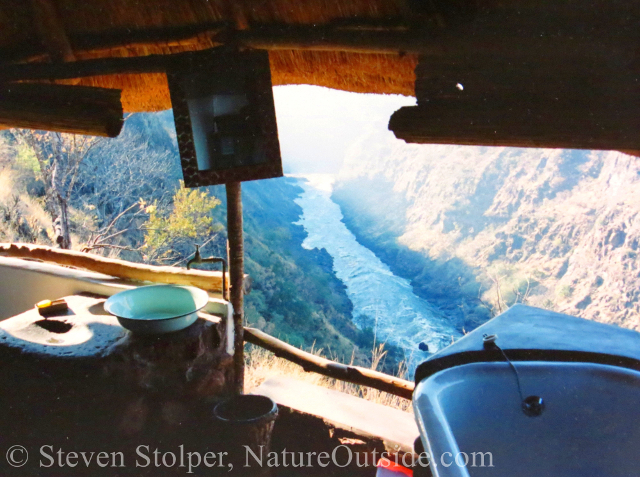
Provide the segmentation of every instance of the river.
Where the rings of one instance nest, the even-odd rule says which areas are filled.
[[[404,349],[410,376],[417,365],[430,354],[419,350],[418,345],[423,342],[427,344],[431,353],[437,351],[461,336],[460,332],[450,324],[444,314],[424,300],[414,294],[409,281],[393,274],[390,270],[373,252],[357,242],[356,238],[346,226],[339,206],[331,200],[332,177],[325,175],[311,175],[301,178],[300,186],[305,190],[295,202],[302,207],[303,213],[298,223],[303,226],[308,235],[302,246],[308,249],[325,249],[332,256],[336,275],[345,284],[348,295],[354,306],[353,316],[357,326],[373,328],[378,341],[391,343]]]

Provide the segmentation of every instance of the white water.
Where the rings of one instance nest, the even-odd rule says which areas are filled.
[[[335,274],[346,286],[348,295],[354,306],[353,315],[357,325],[361,327],[368,326],[374,329],[379,342],[388,342],[404,348],[411,375],[417,364],[429,355],[417,349],[420,342],[428,343],[430,352],[435,352],[460,337],[460,332],[455,329],[440,312],[424,300],[415,295],[408,280],[395,276],[386,265],[379,260],[372,251],[357,242],[342,220],[343,216],[339,206],[331,200],[331,176],[321,175],[306,176],[307,181],[300,184],[305,192],[295,201],[304,210],[299,222],[308,234],[302,245],[308,249],[325,249],[333,257]],[[364,324],[358,319],[363,314],[369,318]]]

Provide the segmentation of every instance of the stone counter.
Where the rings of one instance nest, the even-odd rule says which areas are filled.
[[[148,336],[135,335],[121,327],[115,318],[103,311],[103,298],[88,296],[66,296],[69,309],[66,315],[43,319],[34,309],[0,322],[0,384],[2,391],[0,399],[0,450],[18,444],[37,450],[42,445],[63,445],[72,450],[106,451],[122,450],[135,456],[136,446],[157,443],[168,446],[192,443],[200,447],[209,442],[215,447],[215,433],[211,425],[211,411],[215,402],[231,394],[233,379],[232,357],[226,352],[225,319],[201,313],[199,319],[187,329],[166,335]],[[39,475],[30,472],[14,475]]]

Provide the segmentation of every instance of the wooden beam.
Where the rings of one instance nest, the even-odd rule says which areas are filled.
[[[497,35],[495,30],[483,24],[474,30],[469,24],[465,29],[446,32],[434,27],[399,30],[395,29],[375,31],[342,29],[331,26],[319,26],[265,25],[243,30],[226,30],[213,37],[214,42],[238,47],[274,51],[281,50],[326,51],[368,54],[385,54],[392,55],[415,54],[449,58],[481,54],[492,56],[498,55],[508,59],[528,58],[533,59],[544,57],[548,61],[553,61],[557,64],[568,57],[575,58],[590,58],[610,55],[621,49],[633,56],[636,52],[623,41],[616,42],[609,39],[580,36],[573,38],[547,36],[539,37],[517,29],[507,32],[500,28],[501,35]]]
[[[241,185],[240,181],[226,184],[227,210],[227,230],[229,243],[230,281],[230,292],[233,309],[234,335],[234,371],[236,383],[235,389],[238,394],[244,393],[244,340],[243,335],[244,301],[243,294],[244,286],[243,282],[244,270],[244,253]]]
[[[57,249],[38,245],[14,243],[0,243],[0,256],[4,256],[44,261],[88,270],[119,278],[152,282],[194,286],[208,291],[222,293],[222,273],[198,270],[189,270],[165,266],[153,266],[113,259],[76,251]]]
[[[229,22],[209,22],[205,23],[175,27],[154,28],[139,30],[126,29],[116,30],[98,34],[92,33],[75,34],[69,37],[75,50],[86,52],[92,52],[116,49],[118,48],[153,47],[161,46],[165,47],[192,46],[209,43],[212,37],[229,26]]]
[[[326,26],[315,27],[311,26],[271,25],[267,26],[259,26],[244,30],[224,31],[213,37],[213,41],[223,44],[233,45],[244,48],[267,50],[271,51],[282,50],[325,51],[358,53],[367,54],[386,54],[395,55],[407,53],[412,53],[425,49],[431,51],[430,42],[426,41],[433,38],[432,30],[423,29],[419,30],[385,30],[373,32],[365,30],[351,30]]]
[[[588,102],[557,101],[517,98],[498,98],[486,97],[467,101],[439,99],[418,106],[401,108],[393,114],[388,127],[399,138],[411,143],[554,148],[621,150],[640,150],[640,136],[637,131],[637,126],[640,122],[640,109],[633,103],[625,105],[616,102],[608,107],[592,107]]]
[[[224,40],[228,42],[234,38],[233,28],[229,22],[210,22],[176,27],[153,28],[138,30],[125,29],[100,33],[69,34],[69,42],[77,53],[93,53],[125,48],[156,46],[173,47],[211,47]],[[282,41],[289,41],[297,35],[304,35],[304,31],[311,29],[312,35],[317,38],[322,35],[332,36],[332,32],[341,32],[340,37],[346,38],[348,43],[352,43],[351,37],[361,38],[365,33],[374,34],[389,32],[401,33],[411,30],[407,25],[399,21],[375,22],[350,21],[344,20],[317,27],[311,26],[302,28],[289,25],[271,25],[266,26],[256,25],[252,27],[268,36],[285,36]],[[1,50],[0,56],[6,61],[17,62],[43,61],[43,50],[36,42],[24,42],[19,49]]]
[[[55,62],[60,62],[75,61],[74,53],[57,11],[51,0],[30,0],[31,5],[33,12],[33,17],[34,23],[43,47],[47,50],[51,58]]]
[[[149,55],[138,57],[123,57],[103,58],[56,64],[44,63],[32,63],[4,65],[0,72],[0,82],[9,81],[56,80],[115,74],[131,74],[165,72],[167,63],[173,57],[179,55]]]
[[[123,110],[120,98],[121,90],[53,84],[33,84],[18,83],[0,85],[0,126],[45,130],[87,135],[114,137],[121,131],[123,123]]]
[[[415,386],[412,382],[369,369],[341,364],[303,351],[256,329],[246,327],[244,331],[245,341],[266,349],[272,352],[278,357],[285,359],[301,366],[306,372],[313,372],[343,381],[366,386],[408,399],[412,399],[412,394]]]

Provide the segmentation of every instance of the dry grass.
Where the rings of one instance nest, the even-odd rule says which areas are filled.
[[[261,384],[267,379],[274,376],[284,376],[352,395],[380,404],[411,413],[411,401],[394,395],[367,387],[348,383],[314,373],[304,371],[302,367],[283,359],[276,357],[273,353],[256,346],[248,345],[245,352],[245,392],[250,392]],[[386,353],[381,345],[372,352],[372,369],[376,369]],[[398,376],[403,377],[406,372],[401,368]],[[311,351],[321,356],[321,351]]]
[[[12,192],[14,185],[14,173],[8,168],[0,169],[0,203],[5,203],[9,201],[13,195]]]

